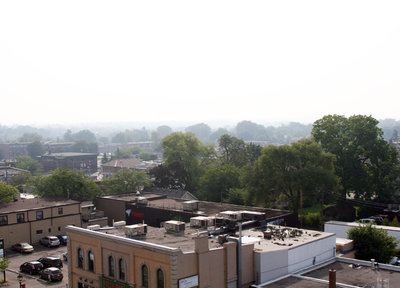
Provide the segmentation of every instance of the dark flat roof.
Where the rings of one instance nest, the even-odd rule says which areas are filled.
[[[30,210],[47,208],[57,206],[62,206],[74,204],[79,204],[79,201],[55,198],[34,198],[32,199],[21,199],[14,202],[0,203],[0,213],[8,213],[13,212]]]

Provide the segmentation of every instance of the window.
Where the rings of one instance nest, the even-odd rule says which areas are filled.
[[[0,216],[0,225],[7,225],[8,223],[8,216]]]
[[[141,283],[143,288],[148,288],[149,286],[149,277],[148,268],[144,263],[141,268],[141,279],[142,283]]]
[[[36,234],[42,234],[44,232],[41,230],[36,230]]]
[[[110,277],[114,277],[115,275],[114,259],[112,256],[109,256],[108,259],[108,274]]]
[[[77,253],[77,261],[78,267],[83,269],[83,252],[81,248],[78,248]]]
[[[51,228],[49,228],[48,230],[49,234],[51,232]]]
[[[59,216],[61,214],[63,214],[63,208],[58,208],[58,212]]]
[[[126,270],[125,269],[125,262],[121,257],[118,262],[119,279],[125,281]]]
[[[58,231],[61,231],[61,227],[59,225],[58,227]]]
[[[18,214],[17,215],[17,223],[24,223],[25,221],[25,215],[24,213],[20,213]]]
[[[162,269],[160,268],[158,268],[156,273],[157,281],[157,288],[164,288],[165,281],[164,280],[164,273]]]
[[[42,220],[43,218],[43,211],[42,210],[40,211],[36,211],[36,220]]]
[[[88,253],[88,271],[94,272],[94,253],[90,250]]]

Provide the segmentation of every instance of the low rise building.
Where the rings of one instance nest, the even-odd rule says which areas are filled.
[[[80,202],[72,200],[34,198],[32,199],[22,199],[17,201],[0,204],[0,238],[4,239],[5,248],[9,248],[14,244],[20,242],[37,243],[43,237],[49,235],[66,234],[65,226],[72,225],[81,226],[81,221]]]
[[[43,167],[44,171],[48,172],[60,168],[65,169],[69,169],[87,174],[91,174],[96,172],[98,168],[97,163],[97,153],[84,153],[66,152],[63,153],[52,153],[43,155],[38,158]]]
[[[68,247],[70,256],[69,267],[70,287],[174,287],[178,288],[199,287],[248,287],[287,275],[295,271],[319,264],[335,257],[335,234],[271,225],[262,226],[261,214],[243,210],[242,214],[253,215],[254,228],[240,230],[250,222],[243,217],[241,222],[236,222],[230,217],[231,213],[224,213],[227,222],[211,227],[203,228],[199,227],[202,219],[198,217],[191,224],[178,221],[166,221],[163,228],[148,227],[144,224],[127,225],[123,226],[121,222],[116,223],[115,227],[89,227],[85,229],[77,227],[67,227],[69,239]],[[235,223],[233,228],[230,223]]]

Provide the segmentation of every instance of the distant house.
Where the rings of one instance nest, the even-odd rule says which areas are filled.
[[[193,194],[186,190],[180,189],[173,189],[154,187],[147,187],[141,192],[146,193],[150,193],[166,195],[169,198],[179,199],[186,200],[198,200],[198,198],[193,195]]]
[[[98,167],[97,164],[97,153],[83,153],[67,152],[62,153],[52,153],[43,155],[38,158],[43,167],[44,171],[48,172],[54,170],[58,168],[66,169],[70,169],[76,171],[82,172],[86,174],[91,174],[97,172]]]
[[[128,158],[124,159],[118,159],[112,160],[106,163],[102,164],[102,173],[104,177],[108,177],[110,176],[121,169],[130,169],[142,171],[147,171],[152,168],[158,165],[159,163],[155,161],[144,161],[140,159],[136,158]]]

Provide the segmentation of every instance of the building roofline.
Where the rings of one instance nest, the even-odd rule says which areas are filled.
[[[182,250],[178,248],[172,248],[167,246],[146,242],[138,240],[111,234],[108,234],[83,228],[68,225],[66,228],[67,232],[71,232],[83,235],[89,235],[98,238],[105,239],[116,242],[123,243],[127,245],[143,248],[148,250],[157,251],[161,251],[165,253],[170,255],[174,255],[178,253],[182,253]]]

